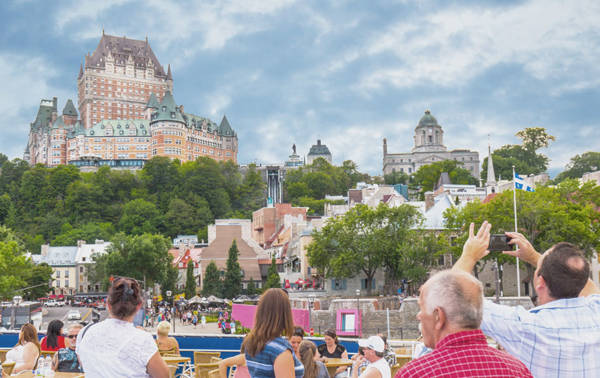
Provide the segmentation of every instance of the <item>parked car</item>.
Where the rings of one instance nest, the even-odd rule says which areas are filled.
[[[57,302],[54,300],[49,300],[44,303],[44,305],[47,307],[57,307],[59,306],[58,302]]]
[[[56,303],[58,307],[64,307],[65,305],[66,304],[64,300],[62,301],[57,301]]]
[[[79,320],[81,319],[81,315],[79,311],[77,310],[70,310],[67,315],[67,319],[70,320]]]

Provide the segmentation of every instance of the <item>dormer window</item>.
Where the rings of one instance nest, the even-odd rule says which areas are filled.
[[[163,112],[167,111],[166,110],[166,106],[163,106],[162,109]]]

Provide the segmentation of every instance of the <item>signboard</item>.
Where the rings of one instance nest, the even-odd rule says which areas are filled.
[[[170,290],[168,291],[166,291],[166,293],[167,297],[171,297],[172,293]]]

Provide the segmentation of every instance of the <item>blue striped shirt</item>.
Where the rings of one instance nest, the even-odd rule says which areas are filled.
[[[279,355],[289,349],[293,356],[295,377],[300,378],[304,376],[304,368],[302,364],[295,355],[291,346],[287,339],[281,337],[277,337],[266,344],[265,348],[254,356],[251,356],[247,353],[245,353],[246,363],[251,377],[275,377],[274,369],[273,367],[275,360]]]
[[[483,321],[481,327],[485,334],[493,338],[511,354],[522,361],[535,377],[600,377],[600,294],[590,296],[555,300],[527,311],[522,306],[514,307],[499,305],[487,300],[484,301]]]

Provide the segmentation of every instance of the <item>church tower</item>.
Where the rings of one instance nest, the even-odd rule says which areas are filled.
[[[488,143],[488,159],[486,184],[485,185],[486,189],[486,193],[488,194],[496,192],[496,188],[497,184],[495,177],[495,175],[490,145]]]
[[[429,110],[426,110],[415,129],[414,141],[415,145],[411,152],[442,152],[447,150],[443,143],[443,132],[442,128],[438,123],[435,117],[432,116]]]

